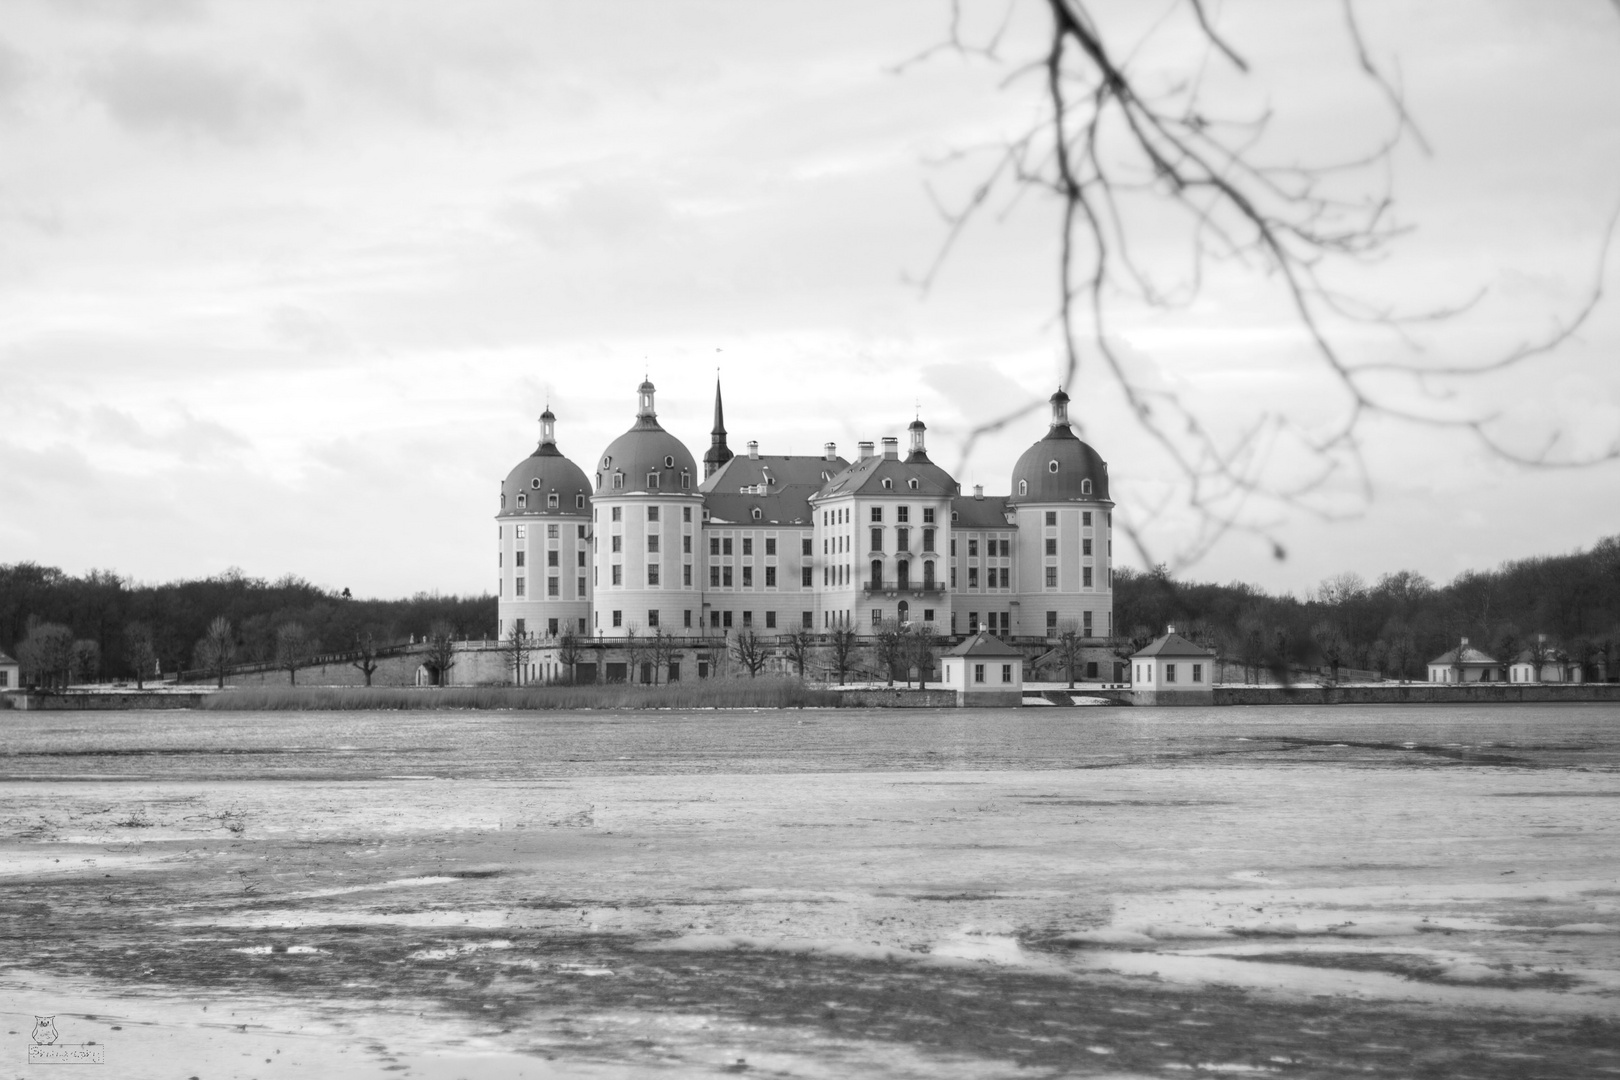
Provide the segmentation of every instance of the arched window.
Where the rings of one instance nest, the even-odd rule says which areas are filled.
[[[680,485],[681,489],[685,490],[690,488],[690,472],[686,470],[682,470],[680,477]]]
[[[923,575],[923,587],[929,589],[935,588],[935,563],[932,559],[924,562]]]
[[[1049,472],[1055,474],[1059,471],[1059,465],[1058,461],[1054,459],[1049,462]]]
[[[1020,496],[1026,496],[1028,492],[1028,485],[1026,480],[1019,480],[1019,492]]]
[[[559,508],[559,497],[555,492],[547,495],[547,507],[550,509],[555,509]]]
[[[762,511],[757,507],[753,507],[751,513],[752,519],[757,521],[762,519]]]
[[[598,471],[595,475],[595,486],[599,489],[602,485],[602,474]]]
[[[891,478],[884,478],[882,481],[882,487],[887,490],[892,489],[893,483]]]
[[[917,478],[912,478],[908,480],[908,487],[914,490],[918,488],[919,484]]]
[[[871,588],[876,589],[882,588],[883,580],[883,564],[882,560],[873,559],[871,563]]]
[[[1092,486],[1090,478],[1082,480],[1081,493],[1084,494],[1092,494]]]
[[[584,509],[585,498],[583,494],[576,494],[576,498],[575,503],[576,509]]]

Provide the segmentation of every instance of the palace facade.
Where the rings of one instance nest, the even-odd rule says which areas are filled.
[[[750,440],[744,455],[729,450],[718,382],[713,429],[700,473],[691,451],[657,421],[654,385],[642,383],[633,424],[583,469],[560,452],[551,409],[541,415],[540,443],[502,481],[496,521],[500,634],[555,638],[567,630],[599,642],[658,634],[718,640],[744,630],[768,637],[804,627],[818,633],[849,626],[864,636],[886,620],[930,624],[940,636],[961,636],[983,627],[1004,640],[1044,643],[1071,628],[1098,642],[1112,633],[1111,512],[1107,463],[1069,426],[1067,394],[1052,395],[1050,426],[1012,466],[1007,495],[967,492],[928,456],[922,420],[912,422],[905,454],[896,436],[860,443],[853,459],[842,458],[830,441],[819,456],[770,455]]]

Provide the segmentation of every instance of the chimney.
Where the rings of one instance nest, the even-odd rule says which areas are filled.
[[[1460,638],[1460,645],[1466,647],[1469,643],[1469,638],[1465,636]]]
[[[898,437],[892,436],[887,436],[882,438],[883,450],[883,455],[885,459],[892,460],[898,460]]]
[[[836,443],[829,441],[824,444],[824,452],[825,460],[831,461],[836,460]]]
[[[1174,624],[1172,624],[1167,624],[1167,635],[1176,633]]]
[[[858,443],[859,451],[859,460],[865,460],[874,456],[874,443],[871,441],[861,441]]]
[[[974,485],[974,498],[978,500],[983,500],[983,485]]]
[[[748,452],[750,459],[757,459],[759,455],[758,451],[759,445],[757,440],[750,440],[747,444]]]

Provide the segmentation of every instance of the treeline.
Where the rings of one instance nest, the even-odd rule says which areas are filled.
[[[494,636],[498,616],[494,596],[462,597],[422,593],[402,600],[355,599],[343,592],[327,591],[291,574],[273,581],[247,576],[234,569],[212,577],[153,585],[136,584],[105,570],[74,577],[57,568],[26,562],[0,566],[0,648],[17,657],[44,644],[51,654],[64,656],[74,678],[151,676],[157,666],[167,673],[194,666],[198,644],[206,639],[216,619],[228,622],[235,663],[275,661],[279,644],[285,653],[288,626],[295,626],[303,636],[303,647],[313,653],[346,653],[364,639],[383,644],[423,638],[436,628],[449,628],[458,639]],[[139,631],[131,634],[130,627],[145,628],[149,651]],[[35,647],[23,649],[33,630]]]
[[[1613,678],[1620,660],[1620,535],[1602,539],[1589,551],[1512,561],[1492,570],[1467,572],[1442,587],[1409,570],[1385,574],[1372,584],[1352,573],[1330,578],[1306,597],[1274,596],[1250,585],[1177,582],[1161,567],[1145,573],[1120,570],[1115,573],[1115,623],[1126,647],[1142,645],[1173,623],[1179,632],[1220,650],[1223,657],[1257,671],[1350,668],[1381,672],[1392,677],[1424,678],[1427,662],[1456,647],[1462,637],[1505,665],[1525,651],[1536,651],[1542,634],[1548,646],[1584,666],[1587,678]]]

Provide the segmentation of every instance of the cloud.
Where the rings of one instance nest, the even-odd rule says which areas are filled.
[[[4,42],[0,40],[0,102],[4,102],[13,97],[26,81],[28,64],[26,58],[21,53]]]
[[[269,80],[246,69],[227,69],[199,59],[129,50],[110,57],[85,75],[84,86],[122,126],[137,132],[167,131],[189,136],[207,135],[228,142],[250,141],[301,110],[304,102],[296,88]]]
[[[247,441],[218,423],[198,419],[183,409],[178,410],[177,421],[163,430],[151,430],[129,413],[104,405],[98,405],[90,412],[90,425],[98,444],[119,443],[135,449],[171,454],[186,462],[213,461],[222,454],[249,447]]]

